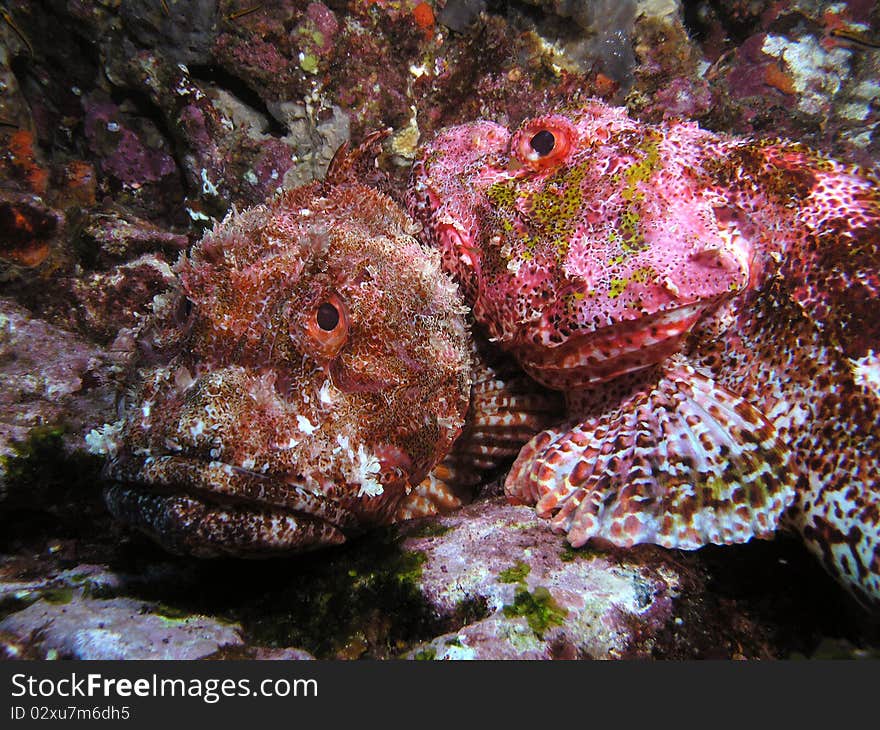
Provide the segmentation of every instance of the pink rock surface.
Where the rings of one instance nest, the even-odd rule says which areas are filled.
[[[410,656],[462,659],[611,658],[648,656],[661,631],[675,620],[683,572],[664,559],[662,553],[612,554],[572,551],[561,537],[549,531],[530,509],[496,499],[478,502],[431,523],[428,536],[419,537],[419,523],[401,525],[402,533],[416,533],[403,541],[403,549],[423,552],[425,559],[419,584],[427,601],[440,616],[464,612],[468,606],[485,616],[410,652]]]
[[[78,336],[34,317],[22,307],[7,299],[0,299],[0,454],[7,455],[14,453],[13,442],[25,440],[32,429],[40,426],[59,427],[65,430],[68,447],[72,450],[84,448],[84,435],[94,426],[100,415],[112,412],[113,388],[99,381],[106,364],[102,351]]]

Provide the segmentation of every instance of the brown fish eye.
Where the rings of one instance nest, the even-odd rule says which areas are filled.
[[[331,302],[324,302],[318,307],[316,315],[316,321],[319,327],[324,331],[331,332],[338,326],[340,319],[340,314],[336,307]]]
[[[349,316],[347,307],[343,299],[335,293],[326,293],[314,300],[307,310],[303,312],[304,320],[300,320],[301,324],[296,326],[303,328],[311,344],[310,348],[313,355],[320,359],[328,360],[335,357],[348,340],[349,328]]]
[[[552,152],[556,144],[555,136],[549,131],[545,129],[538,132],[532,137],[529,143],[531,148],[539,155],[543,157]]]

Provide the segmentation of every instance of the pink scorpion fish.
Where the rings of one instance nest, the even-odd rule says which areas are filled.
[[[739,139],[706,131],[691,123],[643,124],[598,101],[527,120],[515,131],[485,120],[446,129],[422,149],[413,170],[409,206],[471,304],[476,321],[539,382],[566,394],[568,420],[535,436],[520,453],[504,486],[511,501],[531,504],[577,547],[591,540],[625,546],[648,542],[682,550],[770,537],[781,526],[797,531],[826,568],[863,603],[880,609],[880,190],[871,177],[788,142]]]
[[[106,502],[115,517],[141,530],[171,551],[207,558],[220,555],[255,557],[302,551],[338,543],[368,527],[457,507],[481,470],[515,456],[519,447],[546,424],[544,400],[516,390],[516,376],[505,382],[498,370],[474,359],[461,298],[453,281],[440,270],[439,255],[412,238],[418,227],[392,199],[353,180],[354,163],[378,133],[353,152],[341,147],[325,180],[286,192],[266,204],[229,215],[176,263],[177,285],[154,299],[154,312],[140,328],[134,375],[120,402],[120,420],[93,431],[88,440],[93,451],[108,455]]]

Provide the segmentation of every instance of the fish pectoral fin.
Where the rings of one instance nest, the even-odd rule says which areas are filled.
[[[537,433],[558,419],[564,408],[561,396],[553,391],[542,389],[521,372],[511,372],[503,368],[485,366],[475,373],[466,425],[451,453],[456,462],[460,479],[469,470],[475,474],[472,478],[475,483],[492,476],[491,472],[511,463],[525,443]]]
[[[485,483],[495,480],[513,460],[525,443],[543,428],[558,419],[564,405],[559,394],[539,387],[512,362],[496,355],[491,363],[475,348],[472,375],[471,396],[466,425],[447,456],[400,504],[395,517],[396,521],[449,512],[471,501]]]
[[[500,469],[509,466],[525,444],[541,430],[559,421],[564,411],[564,399],[559,392],[544,388],[527,376],[513,359],[501,353],[492,353],[491,360],[480,349],[483,344],[474,347],[470,402],[465,426],[451,452],[461,479],[467,474],[474,484],[497,477]]]
[[[456,472],[455,465],[448,459],[439,464],[399,502],[394,518],[395,522],[447,513],[455,510],[470,501],[472,488],[465,479],[465,484]]]
[[[876,184],[843,169],[823,173],[821,181],[797,207],[798,220],[791,228],[802,233],[789,241],[779,272],[779,284],[819,330],[827,332],[848,357],[860,357],[874,347],[880,334],[880,193]]]
[[[618,406],[573,424],[570,428],[541,432],[524,448],[507,477],[505,489],[512,502],[535,504],[539,515],[550,519],[555,530],[566,532],[571,545],[580,546],[592,538],[601,538],[621,547],[648,542],[671,548],[695,549],[709,543],[724,544],[747,542],[751,537],[771,538],[783,511],[794,500],[797,471],[788,448],[771,422],[750,403],[692,368],[682,360],[674,359],[658,380],[648,381]]]

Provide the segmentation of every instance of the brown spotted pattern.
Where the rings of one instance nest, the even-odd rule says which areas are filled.
[[[440,270],[438,254],[412,238],[417,226],[392,200],[356,181],[356,170],[379,132],[352,151],[345,144],[335,155],[327,180],[287,192],[261,206],[230,215],[176,263],[177,285],[154,300],[154,313],[141,324],[132,380],[120,399],[121,420],[93,431],[88,440],[93,450],[108,455],[107,473],[116,483],[105,492],[108,506],[117,517],[148,534],[171,551],[203,557],[222,555],[253,557],[307,550],[337,543],[370,526],[454,509],[471,498],[486,473],[513,459],[521,445],[549,423],[559,408],[555,394],[540,391],[510,363],[477,350],[468,334],[464,307],[454,283]]]
[[[107,474],[117,483],[106,492],[107,504],[116,516],[146,532],[173,551],[201,555],[262,555],[339,543],[358,529],[391,521],[416,487],[448,452],[461,431],[470,397],[471,366],[465,313],[455,285],[440,271],[438,256],[413,239],[414,224],[394,202],[370,188],[349,181],[315,184],[284,193],[264,205],[231,214],[175,265],[179,285],[155,299],[154,313],[140,328],[137,369],[121,403],[121,420],[92,433],[89,443],[109,456]]]

